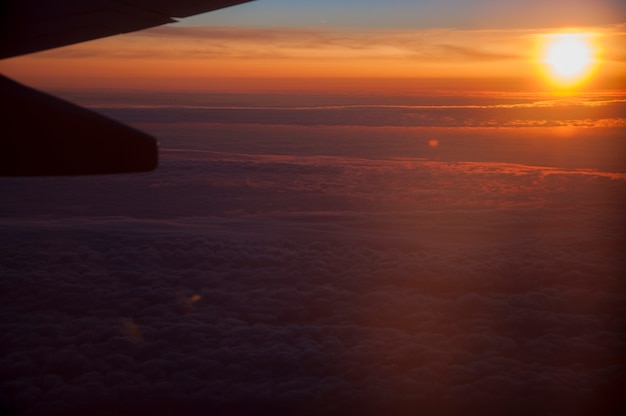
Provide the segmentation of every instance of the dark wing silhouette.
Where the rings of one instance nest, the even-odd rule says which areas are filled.
[[[0,33],[2,37],[2,44],[0,48],[0,59],[48,49],[122,33],[130,32],[174,22],[176,18],[181,18],[246,2],[251,0],[4,0],[0,6]]]
[[[0,176],[61,175],[93,174],[150,171],[158,165],[157,141],[148,135],[70,103],[40,92],[0,76],[0,109],[2,116],[0,147]],[[243,3],[251,0],[2,0],[0,4],[0,58],[7,58],[117,34],[135,31],[177,21],[175,19]]]

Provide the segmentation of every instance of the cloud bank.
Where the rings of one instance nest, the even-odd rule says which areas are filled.
[[[0,209],[1,248],[0,315],[2,389],[9,404],[21,413],[38,415],[154,413],[216,414],[394,414],[479,412],[483,414],[584,414],[609,411],[622,400],[624,335],[624,238],[625,178],[608,172],[494,163],[391,157],[385,158],[333,156],[258,155],[203,151],[191,142],[163,152],[162,167],[153,174],[76,178],[2,179],[5,200]]]

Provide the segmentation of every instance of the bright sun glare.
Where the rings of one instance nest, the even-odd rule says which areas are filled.
[[[589,76],[594,62],[594,49],[590,41],[590,36],[586,34],[569,33],[567,34],[557,34],[549,36],[543,55],[543,63],[547,66],[549,78],[556,84],[564,86],[569,86],[582,83]]]

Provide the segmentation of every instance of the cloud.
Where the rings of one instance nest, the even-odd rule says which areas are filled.
[[[125,107],[99,107],[98,110],[108,116],[132,123],[145,123],[153,121],[183,123],[239,123],[285,125],[365,126],[426,127],[546,127],[567,126],[578,127],[618,127],[624,123],[623,112],[626,105],[622,100],[594,101],[579,101],[541,100],[518,103],[503,102],[480,105],[454,104],[454,99],[449,99],[451,103],[415,105],[377,104],[359,104],[299,106],[293,103],[283,106],[264,106],[259,103],[265,97],[260,93],[259,100],[254,106],[245,105],[239,106],[200,105],[178,108],[168,105],[161,106],[153,102],[147,106]]]
[[[500,51],[507,41],[519,43],[519,31],[501,32],[440,30],[408,31],[387,31],[377,30],[361,32],[343,29],[279,28],[195,27],[161,27],[121,37],[117,37],[42,53],[41,57],[71,59],[93,57],[103,58],[146,59],[268,59],[388,59],[397,60],[423,58],[433,61],[495,61],[524,59],[524,54],[510,52],[520,48],[509,45],[506,52]]]
[[[151,123],[157,121],[162,123],[244,123],[264,125],[334,126],[407,127],[556,127],[618,128],[624,124],[625,101],[619,94],[608,92],[588,94],[575,97],[555,97],[548,93],[513,92],[504,94],[478,92],[474,94],[454,95],[446,90],[416,93],[409,95],[392,92],[382,95],[364,91],[354,94],[284,92],[280,93],[252,92],[245,94],[231,92],[161,93],[117,91],[104,94],[100,91],[87,91],[79,93],[60,90],[59,95],[128,123]]]
[[[457,29],[387,30],[377,29],[363,30],[340,28],[280,28],[164,26],[126,35],[96,41],[45,52],[38,55],[43,58],[77,59],[82,58],[109,58],[163,60],[217,59],[221,60],[238,59],[244,60],[257,59],[294,60],[337,60],[341,61],[374,59],[401,62],[421,59],[426,63],[447,62],[468,64],[473,63],[494,63],[511,61],[525,63],[536,60],[532,53],[537,47],[537,43],[544,33],[536,30],[461,30]],[[579,30],[592,33],[602,44],[602,60],[622,62],[620,45],[624,36],[623,25],[584,28]]]
[[[38,415],[77,414],[93,412],[204,414],[208,409],[221,413],[344,414],[365,409],[372,414],[411,414],[423,410],[453,413],[468,409],[486,414],[545,413],[580,414],[621,402],[624,300],[623,211],[626,179],[605,154],[620,154],[621,132],[586,131],[564,138],[544,128],[534,137],[525,129],[421,129],[332,126],[171,124],[151,122],[163,144],[161,168],[150,174],[64,178],[4,178],[0,184],[4,197],[0,210],[0,335],[5,353],[0,358],[1,388],[21,412]],[[427,141],[435,135],[441,144],[434,150]]]
[[[417,57],[424,56],[438,60],[444,61],[465,62],[483,62],[509,60],[521,60],[525,58],[524,54],[518,53],[516,54],[512,53],[483,51],[480,47],[471,47],[446,44],[439,45],[436,45],[433,51],[429,53],[418,53]]]

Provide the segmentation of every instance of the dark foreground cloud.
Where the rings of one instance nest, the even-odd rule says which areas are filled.
[[[623,174],[500,163],[450,162],[404,158],[350,158],[338,156],[247,155],[196,150],[164,150],[162,168],[152,174],[79,178],[2,179],[5,201],[0,210],[0,288],[1,386],[7,402],[23,415],[114,414],[347,414],[461,414],[594,414],[612,411],[622,398],[625,302],[624,218],[626,187]]]
[[[592,248],[602,240],[570,236],[568,242],[499,238],[470,245],[463,241],[468,230],[448,231],[444,243],[421,241],[422,248],[383,248],[381,238],[346,241],[324,232],[312,237],[301,234],[313,220],[326,225],[333,219],[310,216],[293,222],[294,238],[271,238],[242,230],[263,228],[261,218],[213,233],[198,225],[126,224],[113,221],[84,224],[41,224],[4,226],[3,233],[12,243],[3,244],[3,343],[8,353],[2,357],[4,388],[20,408],[42,414],[100,407],[150,407],[163,401],[178,406],[230,408],[253,402],[260,406],[310,406],[322,415],[338,407],[400,403],[422,406],[510,409],[512,400],[523,410],[553,410],[566,413],[573,409],[569,404],[603,406],[620,380],[624,292],[620,279],[625,266],[609,248]],[[277,217],[264,222],[282,223]]]

